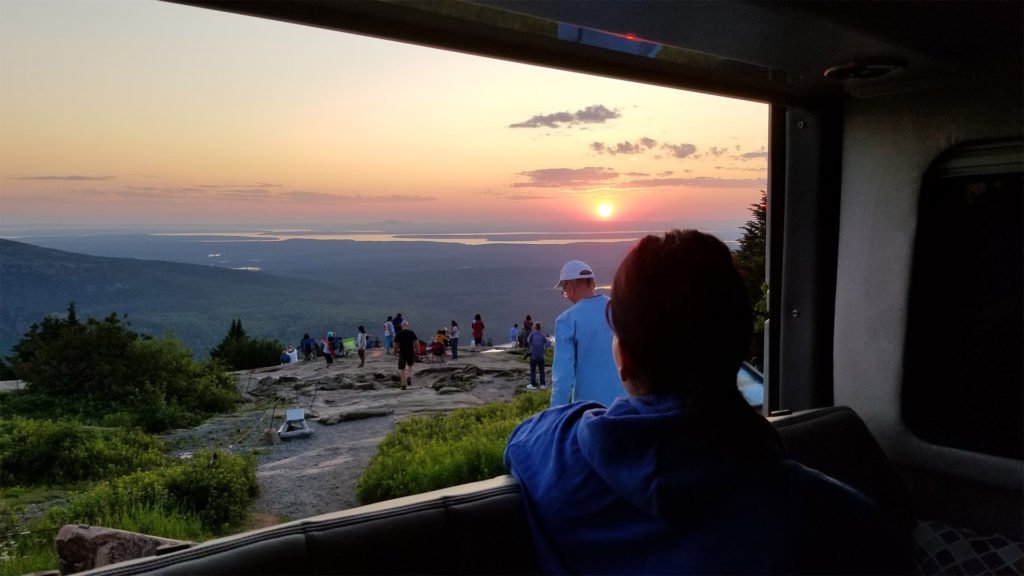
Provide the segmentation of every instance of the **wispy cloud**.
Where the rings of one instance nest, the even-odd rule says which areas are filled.
[[[240,188],[249,189],[276,188],[280,188],[284,185],[271,183],[258,183],[254,184],[246,184],[224,185],[201,185],[202,188],[218,189],[233,188],[235,189]]]
[[[595,141],[590,146],[591,149],[600,154],[618,155],[619,154],[641,154],[653,148],[657,145],[657,141],[648,137],[644,137],[634,142],[621,142],[617,144],[611,145]]]
[[[693,178],[662,178],[634,180],[625,184],[625,186],[642,188],[678,186],[689,187],[714,188],[747,188],[767,185],[765,178],[741,179],[698,177]]]
[[[643,137],[635,141],[626,141],[615,144],[609,144],[597,141],[591,143],[590,149],[600,154],[615,155],[632,155],[643,154],[656,149],[666,150],[671,157],[677,158],[700,157],[696,155],[698,149],[696,145],[689,143],[676,144],[666,143],[659,145],[658,141],[649,137]]]
[[[616,110],[609,109],[603,105],[592,105],[573,113],[569,112],[560,112],[542,115],[536,115],[525,121],[509,125],[510,128],[536,128],[541,127],[558,128],[564,125],[589,124],[601,124],[612,119],[620,118],[621,114]]]
[[[299,191],[291,191],[278,196],[291,200],[302,201],[331,202],[362,203],[400,203],[433,202],[440,200],[433,196],[392,194],[388,195],[337,194],[317,192]]]
[[[188,202],[220,202],[232,204],[257,203],[264,204],[301,202],[308,203],[389,204],[439,201],[438,197],[427,195],[401,194],[326,193],[297,190],[285,190],[283,184],[259,183],[254,185],[221,185],[199,184],[191,186],[148,186],[98,187],[67,189],[45,193],[33,192],[26,197],[73,201],[77,199],[92,201],[96,200],[139,203]]]
[[[579,188],[604,183],[619,176],[618,172],[610,168],[602,167],[587,167],[578,169],[563,168],[541,169],[519,173],[519,175],[529,178],[529,182],[512,184],[513,187],[556,188]]]
[[[62,176],[38,176],[18,177],[12,178],[15,180],[40,181],[105,181],[114,180],[114,176],[95,176],[73,175],[64,175]]]
[[[665,143],[662,148],[670,151],[671,155],[677,158],[686,158],[692,156],[697,152],[697,148],[695,145],[687,143],[681,144],[671,144]]]
[[[546,196],[540,195],[511,195],[503,197],[505,200],[516,201],[527,201],[546,200],[550,200],[550,198]]]

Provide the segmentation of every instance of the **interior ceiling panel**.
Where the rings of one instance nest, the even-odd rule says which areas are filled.
[[[1016,1],[885,2],[745,1],[526,0],[426,1],[384,0],[166,0],[174,2],[514,60],[681,87],[775,101],[840,96],[868,97],[956,81],[1021,82],[1024,72],[1024,3]],[[853,64],[836,75],[844,80],[825,78],[825,70]],[[657,45],[655,50],[637,49],[627,43]]]

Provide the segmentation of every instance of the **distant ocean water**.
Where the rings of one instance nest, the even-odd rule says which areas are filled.
[[[356,231],[332,233],[300,230],[284,230],[280,231],[241,232],[201,232],[159,233],[151,235],[160,236],[193,237],[202,242],[279,241],[295,239],[330,240],[346,240],[366,242],[420,242],[427,241],[471,245],[504,244],[540,245],[569,244],[583,242],[633,242],[648,234],[657,234],[661,231],[643,230],[588,232],[506,232],[492,233],[488,232],[470,233],[400,233],[369,231]],[[732,248],[737,248],[737,232],[707,230]]]

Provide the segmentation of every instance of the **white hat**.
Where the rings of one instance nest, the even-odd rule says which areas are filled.
[[[559,280],[553,288],[561,288],[564,281],[586,278],[594,279],[594,274],[590,266],[579,260],[572,260],[563,265],[560,272]]]

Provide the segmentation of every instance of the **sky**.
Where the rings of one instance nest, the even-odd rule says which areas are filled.
[[[749,220],[748,206],[758,200],[767,178],[768,108],[762,104],[579,74],[150,0],[0,0],[0,236],[23,228],[306,229],[377,229],[384,221],[447,231],[542,229],[566,230]]]

